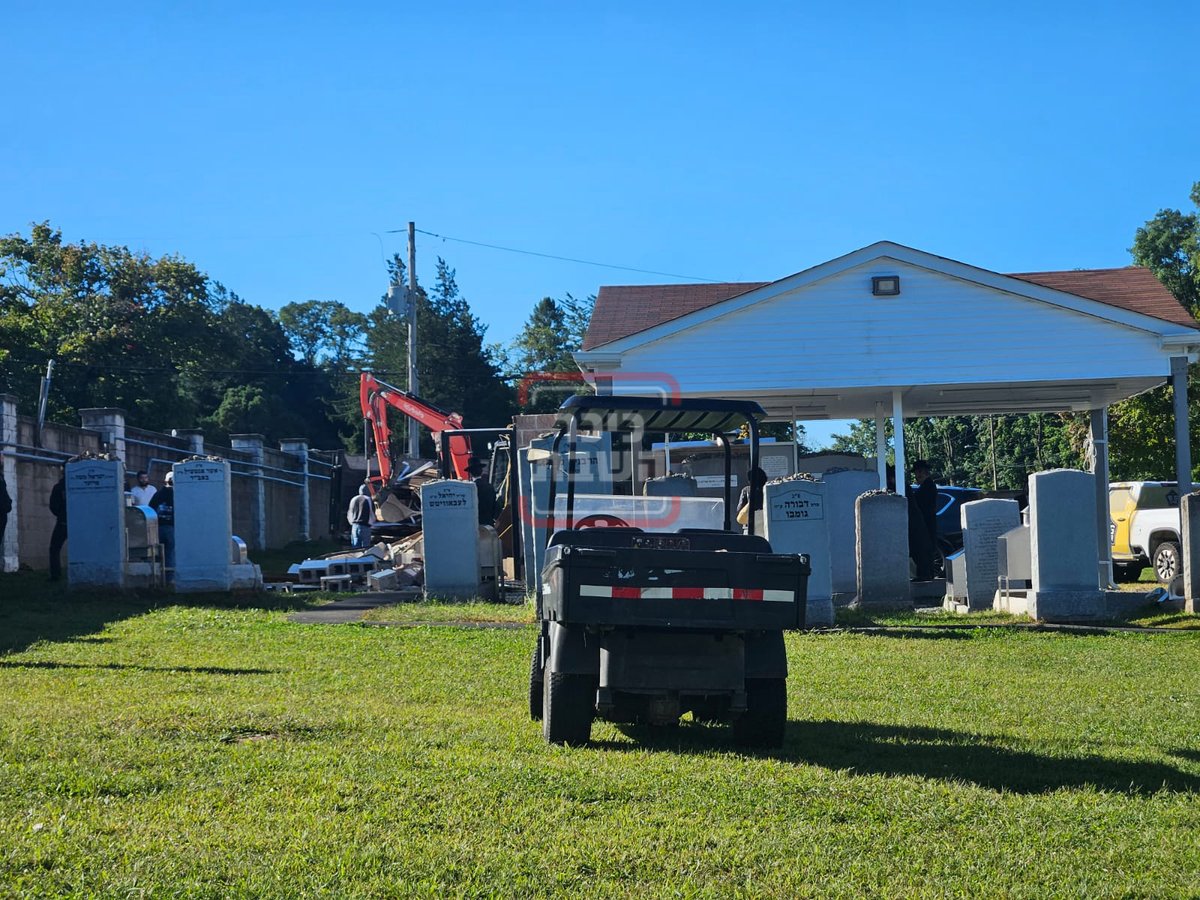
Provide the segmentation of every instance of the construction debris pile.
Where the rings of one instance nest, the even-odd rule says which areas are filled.
[[[422,588],[424,580],[423,548],[421,533],[393,542],[380,542],[364,550],[354,549],[305,560],[290,567],[287,573],[296,579],[283,587],[290,591],[317,590],[339,592],[368,591],[391,591]]]

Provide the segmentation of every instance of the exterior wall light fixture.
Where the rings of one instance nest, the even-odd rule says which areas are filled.
[[[876,296],[895,296],[900,294],[900,280],[899,276],[872,276],[872,293]]]

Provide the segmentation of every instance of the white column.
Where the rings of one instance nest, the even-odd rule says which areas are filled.
[[[12,502],[12,511],[8,515],[7,526],[4,530],[3,543],[0,547],[0,572],[17,572],[19,567],[19,539],[18,518],[20,489],[16,457],[18,438],[18,417],[17,397],[3,393],[0,397],[0,465],[7,490]]]
[[[908,483],[906,469],[904,438],[904,421],[902,393],[902,389],[893,389],[893,398],[894,453],[895,457],[896,485],[897,495],[906,496]]]
[[[792,439],[793,445],[793,474],[799,472],[798,430],[797,423],[796,410],[795,406],[791,406],[791,420],[793,431]]]
[[[1095,477],[1095,487],[1097,510],[1097,539],[1099,556],[1098,587],[1105,591],[1113,581],[1111,553],[1110,521],[1108,495],[1109,491],[1109,461],[1108,450],[1107,407],[1090,410],[1089,434],[1092,450],[1092,472]]]
[[[886,444],[885,421],[882,402],[876,402],[875,413],[877,468],[880,490],[887,490],[886,467]]]

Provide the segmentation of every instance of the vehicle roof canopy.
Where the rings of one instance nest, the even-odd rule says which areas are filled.
[[[628,431],[639,429],[646,433],[693,432],[722,433],[751,420],[760,420],[766,416],[762,407],[755,401],[718,399],[683,399],[666,397],[590,396],[569,397],[559,409],[555,423],[557,428],[567,428],[572,417],[580,423],[601,431]]]

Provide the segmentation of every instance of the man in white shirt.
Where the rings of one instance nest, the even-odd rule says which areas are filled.
[[[136,484],[131,490],[134,504],[138,506],[147,506],[157,491],[156,487],[149,483],[148,473],[145,471],[138,471],[136,475]]]

